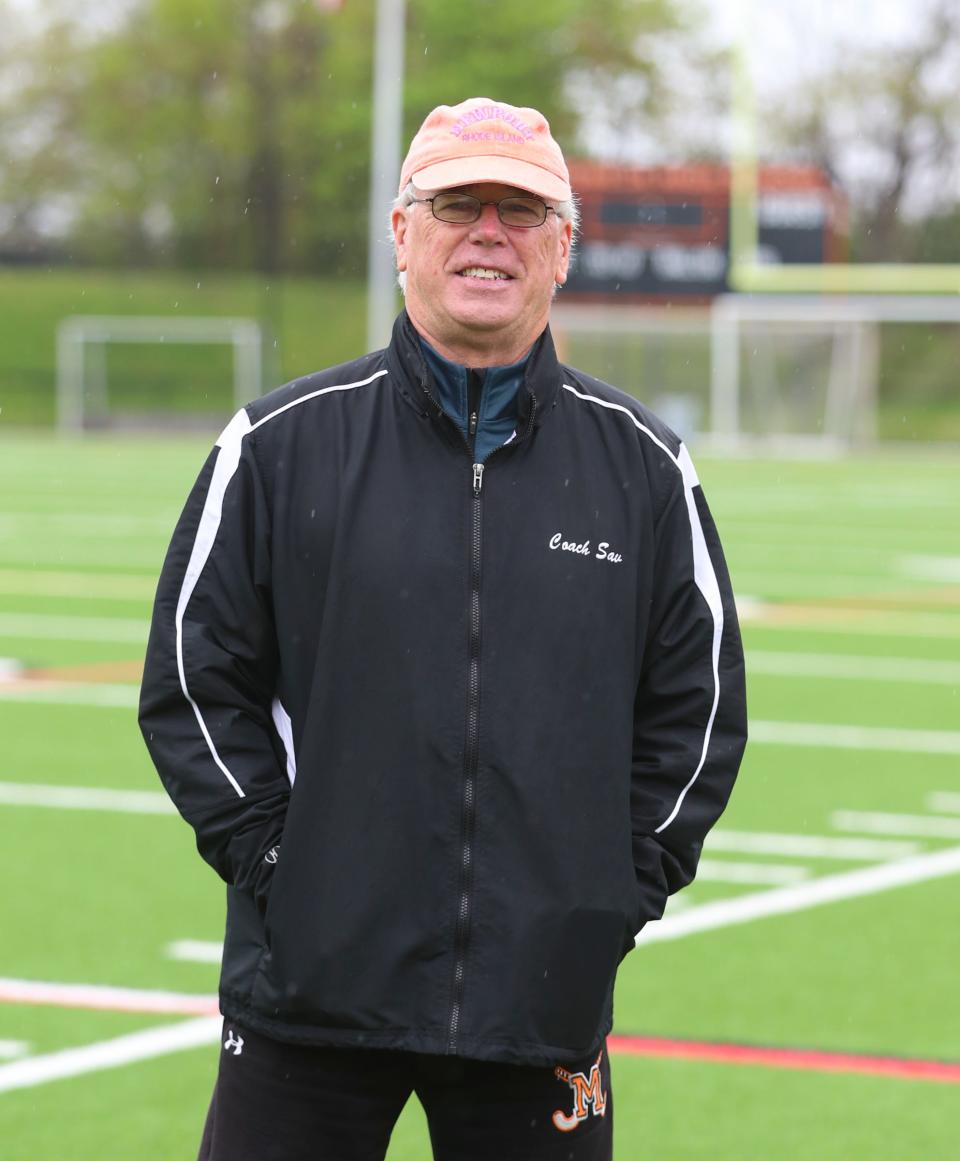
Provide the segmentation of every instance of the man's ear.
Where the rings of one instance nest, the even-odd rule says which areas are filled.
[[[397,272],[403,272],[407,269],[406,254],[406,235],[409,224],[406,209],[402,207],[395,207],[391,215],[391,222],[394,238]]]
[[[570,259],[572,240],[572,225],[570,221],[562,221],[560,234],[558,240],[558,248],[557,265],[554,279],[556,286],[562,286],[566,282]]]

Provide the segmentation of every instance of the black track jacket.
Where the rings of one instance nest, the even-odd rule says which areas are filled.
[[[195,830],[200,852],[230,886],[220,995],[223,1014],[275,1039],[325,1045],[370,1046],[529,1064],[554,1064],[592,1052],[611,1026],[614,971],[643,924],[662,915],[666,897],[693,879],[703,839],[727,802],[746,738],[742,651],[730,586],[716,531],[686,449],[673,433],[633,398],[558,362],[547,330],[528,361],[515,436],[480,465],[436,400],[415,331],[402,313],[388,349],[293,382],[246,406],[228,425],[203,468],[175,532],[160,579],[142,689],[140,719],[149,750],[172,800]]]

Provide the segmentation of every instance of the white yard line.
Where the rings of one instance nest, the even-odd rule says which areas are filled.
[[[219,1017],[205,1017],[171,1025],[149,1029],[81,1047],[59,1051],[0,1066],[0,1093],[32,1087],[52,1081],[75,1077],[97,1071],[118,1067],[188,1049],[209,1045],[220,1039],[222,1023]]]
[[[820,654],[751,650],[746,654],[747,673],[793,677],[810,677],[927,684],[940,684],[960,686],[960,663],[951,661],[862,655]]]
[[[1,613],[0,618],[0,637],[13,638],[118,642],[145,645],[149,630],[149,623],[145,620],[126,618],[71,616],[53,614],[35,614]]]
[[[753,720],[749,724],[750,743],[836,749],[894,751],[898,752],[954,755],[960,753],[960,732],[834,724]],[[93,708],[135,708],[138,703],[138,687],[127,684],[49,684],[23,681],[0,686],[0,701],[52,704],[81,705]]]
[[[90,708],[135,709],[139,701],[139,687],[133,684],[121,683],[79,683],[57,682],[44,679],[28,679],[7,684],[0,683],[0,703],[7,702],[85,706]]]
[[[708,834],[704,844],[705,853],[724,852],[806,858],[820,858],[842,860],[875,861],[909,857],[919,852],[917,843],[815,835],[731,830],[726,828],[716,828]]]
[[[156,590],[157,580],[155,575],[128,575],[112,573],[2,568],[0,572],[0,595],[48,596],[88,599],[152,600]]]
[[[896,751],[909,753],[960,754],[960,732],[818,723],[769,721],[750,721],[749,734],[751,744],[769,744],[862,750]]]
[[[939,639],[952,639],[960,637],[960,616],[954,615],[893,610],[875,611],[861,607],[764,603],[759,601],[744,605],[740,617],[746,627],[755,626],[764,630],[811,632],[829,634],[934,638]],[[742,607],[738,597],[738,610]]]
[[[168,796],[161,791],[118,790],[82,787],[6,782],[0,782],[0,805],[10,805],[61,809],[102,811],[141,814],[176,814],[176,810]]]
[[[11,1060],[27,1055],[30,1050],[30,1044],[24,1041],[4,1039],[0,1041],[0,1059]]]
[[[52,538],[48,540],[36,535],[26,538],[0,538],[0,549],[6,568],[41,568],[45,571],[56,571],[61,568],[80,572],[94,570],[158,575],[164,558],[164,542],[169,539],[169,531],[166,537],[127,537],[122,540],[106,540],[88,537]]]
[[[223,945],[221,941],[206,941],[186,939],[172,942],[165,949],[166,957],[179,961],[215,964],[219,965],[222,959]]]
[[[793,913],[834,902],[873,895],[888,890],[960,873],[960,846],[899,861],[818,878],[799,885],[782,887],[692,907],[674,916],[667,916],[643,929],[636,938],[637,946],[675,939],[745,923],[762,918]]]
[[[839,830],[875,834],[944,839],[960,839],[960,818],[939,817],[924,815],[872,812],[849,810],[833,811],[830,817],[831,825]]]
[[[85,984],[60,983],[9,978],[0,978],[0,1002],[129,1013],[147,1013],[177,1015],[211,1015],[218,1012],[218,1001],[215,995],[197,994]]]
[[[102,536],[115,535],[126,539],[131,536],[158,535],[169,535],[177,517],[175,512],[168,515],[147,515],[125,516],[113,513],[67,512],[44,513],[0,511],[0,535],[13,533],[18,540],[24,533],[29,534],[40,528],[50,532],[73,534],[80,533],[80,538],[85,539],[91,534]]]
[[[765,863],[704,859],[700,860],[697,871],[697,880],[704,882],[722,882],[738,884],[781,885],[798,882],[811,876],[808,868],[791,864],[769,864]]]
[[[960,814],[960,793],[948,792],[932,792],[927,796],[926,803],[928,809],[935,812]]]
[[[689,889],[682,892],[669,896],[665,905],[665,914],[675,914],[682,910],[686,910],[694,905],[694,891]]]
[[[912,578],[952,584],[960,582],[960,556],[935,555],[909,555],[900,558],[897,564],[898,572]]]
[[[790,593],[792,601],[812,600],[817,601],[833,601],[859,598],[878,579],[878,570],[870,567],[869,563],[854,568],[841,566],[830,572],[802,567],[793,569],[788,566],[782,570],[769,569],[760,565],[752,566],[741,558],[736,568],[737,581],[758,592]],[[888,573],[890,569],[884,569],[882,575]]]

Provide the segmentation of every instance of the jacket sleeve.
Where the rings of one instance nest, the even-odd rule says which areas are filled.
[[[639,682],[635,695],[631,806],[634,861],[638,878],[640,925],[662,915],[668,896],[693,880],[704,838],[725,807],[737,773],[746,740],[746,706],[743,653],[730,580],[715,527],[686,447],[680,444],[672,489],[656,523],[655,536],[654,587]]]
[[[166,789],[184,818],[194,827],[200,853],[227,883],[251,893],[263,908],[289,797],[285,750],[273,718],[278,669],[278,653],[271,607],[268,509],[252,446],[249,417],[241,410],[225,430],[200,473],[174,533],[160,576],[146,658],[140,703],[140,724],[150,753]]]

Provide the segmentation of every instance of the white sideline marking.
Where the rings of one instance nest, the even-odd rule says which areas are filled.
[[[960,556],[934,555],[910,555],[899,559],[898,568],[901,574],[916,579],[928,580],[946,583],[960,583]]]
[[[747,653],[746,662],[748,672],[780,676],[814,677],[930,684],[960,685],[960,662],[862,655],[816,654],[752,650]]]
[[[949,818],[920,815],[842,810],[831,813],[831,825],[840,830],[878,834],[947,839],[960,839],[960,818]]]
[[[693,907],[673,917],[668,916],[643,928],[636,938],[637,945],[670,940],[745,923],[761,918],[792,913],[843,900],[871,895],[895,888],[960,873],[960,847],[952,847],[935,853],[917,855],[913,858],[826,876],[798,885],[783,887]]]
[[[150,626],[148,621],[129,618],[81,617],[52,614],[34,614],[4,613],[0,616],[0,637],[64,640],[101,641],[146,644]]]
[[[0,568],[0,593],[7,595],[50,596],[89,599],[152,600],[157,586],[157,576],[71,571],[20,569]]]
[[[130,790],[112,790],[95,788],[0,782],[0,805],[11,805],[63,809],[106,811],[139,814],[176,814],[176,810],[168,796],[162,792]]]
[[[0,1002],[129,1013],[148,1013],[178,1015],[211,1015],[219,1011],[218,998],[214,995],[196,994],[84,984],[68,984],[0,977]]]
[[[164,951],[167,957],[179,961],[215,964],[219,965],[222,959],[223,945],[222,941],[206,941],[185,939],[169,943]]]
[[[906,857],[916,854],[920,847],[915,843],[853,838],[841,838],[825,836],[730,830],[718,827],[709,833],[704,844],[704,852],[725,851],[736,853],[785,856],[790,857],[874,861]]]
[[[115,683],[69,683],[37,679],[26,680],[9,685],[0,685],[0,702],[6,701],[11,702],[86,706],[94,708],[136,708],[139,701],[139,687],[133,684]]]
[[[927,796],[926,803],[929,810],[948,814],[953,813],[960,814],[960,794],[949,792],[933,792]]]
[[[210,1044],[220,1039],[222,1023],[219,1017],[206,1017],[142,1031],[81,1047],[59,1051],[0,1066],[0,1093],[36,1086],[44,1083],[117,1067],[183,1050]]]
[[[5,1040],[0,1040],[0,1059],[12,1060],[25,1055],[30,1051],[30,1044],[24,1041],[12,1040],[7,1039]]]
[[[788,864],[766,864],[762,863],[701,859],[697,871],[697,879],[706,882],[724,882],[740,884],[783,885],[800,881],[810,877],[809,868]]]
[[[919,753],[960,754],[960,732],[817,723],[771,721],[752,721],[749,725],[749,739],[753,743],[863,750],[875,750]]]

